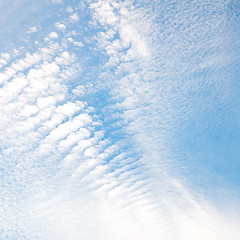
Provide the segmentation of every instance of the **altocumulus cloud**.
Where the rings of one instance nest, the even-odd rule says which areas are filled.
[[[22,48],[13,43],[0,54],[0,120],[0,142],[1,180],[0,229],[1,239],[54,239],[58,240],[103,239],[199,240],[226,239],[237,240],[240,235],[238,226],[240,222],[238,218],[221,210],[208,199],[208,189],[199,193],[199,187],[189,183],[174,151],[178,144],[177,133],[200,106],[210,111],[210,104],[225,86],[219,77],[223,70],[236,60],[236,54],[230,46],[232,40],[224,30],[224,25],[235,26],[234,18],[229,18],[227,14],[230,1],[182,1],[178,4],[174,1],[162,2],[138,1],[72,1],[52,0],[52,5],[46,15],[52,14],[50,27],[44,26],[44,21],[37,23],[38,28],[31,25],[22,35]],[[211,88],[211,96],[203,93]],[[239,212],[236,202],[234,211]]]

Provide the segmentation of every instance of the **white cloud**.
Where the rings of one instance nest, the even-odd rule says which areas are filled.
[[[167,139],[167,134],[161,131],[173,127],[172,121],[165,125],[164,118],[172,119],[173,117],[169,109],[170,105],[175,103],[170,101],[170,97],[162,98],[158,95],[162,85],[158,85],[161,80],[154,82],[155,74],[149,74],[153,71],[158,72],[158,67],[154,68],[156,59],[161,58],[162,51],[158,56],[154,54],[153,41],[159,42],[159,40],[154,32],[153,22],[149,21],[148,17],[144,9],[135,10],[128,6],[129,2],[117,4],[116,8],[108,3],[99,1],[91,4],[91,7],[94,11],[94,20],[98,22],[105,31],[100,32],[96,38],[99,44],[99,48],[107,53],[109,57],[108,63],[105,66],[117,67],[113,70],[118,73],[115,79],[120,79],[112,93],[116,96],[122,96],[121,103],[115,105],[116,111],[123,110],[123,117],[127,123],[131,123],[126,128],[126,132],[131,133],[138,149],[142,147],[143,155],[142,159],[146,164],[149,158],[150,160],[149,164],[154,166],[152,170],[155,168],[162,172],[168,171],[168,164],[164,164],[162,158],[168,158],[168,149],[170,146],[166,145]],[[160,210],[173,217],[172,226],[162,224],[163,231],[156,234],[156,240],[160,236],[165,239],[191,239],[196,238],[196,232],[202,232],[203,234],[199,234],[199,239],[224,239],[227,231],[224,230],[219,234],[222,223],[217,213],[210,212],[214,209],[210,205],[207,211],[201,203],[191,205],[194,200],[194,196],[185,192],[181,192],[170,183],[174,179],[170,175],[160,178],[161,172],[154,173],[156,182],[162,182],[166,184],[167,188],[163,186],[158,187],[164,191],[168,189],[174,193],[174,197],[171,201],[163,192],[162,197],[169,201],[169,205],[158,205]],[[174,206],[174,199],[184,199],[188,195],[189,212],[192,212],[194,216],[190,216],[179,209],[184,208],[181,204]],[[107,33],[112,29],[119,34],[119,38],[113,39]],[[176,70],[169,60],[169,69],[163,68],[170,73]],[[180,210],[176,215],[172,213],[171,207],[178,209]],[[233,240],[237,235],[236,230],[229,225],[230,229],[234,230]],[[142,22],[144,18],[144,29],[138,23]],[[142,235],[133,239],[148,238]],[[181,54],[180,50],[176,47],[176,54]],[[128,173],[125,168],[121,177]],[[162,227],[155,222],[154,224],[160,229]],[[167,41],[177,43],[172,39],[167,39]],[[166,94],[166,88],[171,86],[164,86],[165,90],[162,91]],[[164,59],[170,59],[166,53]],[[128,179],[133,174],[129,174],[126,179]],[[123,79],[121,73],[126,76]],[[123,199],[119,195],[117,199]],[[186,227],[191,224],[192,228]],[[132,76],[137,74],[138,78]],[[163,103],[164,105],[158,105],[158,103]],[[161,123],[159,128],[157,122]],[[159,223],[161,218],[158,215]],[[152,217],[148,220],[152,222]],[[168,229],[170,227],[176,231]],[[153,239],[154,235],[149,238]],[[163,115],[159,115],[160,111]],[[125,236],[121,238],[127,239]],[[152,89],[159,89],[155,91]]]
[[[70,16],[70,21],[75,22],[79,21],[79,17],[77,13],[75,13]]]
[[[53,96],[49,96],[47,97],[41,97],[37,99],[37,105],[39,109],[42,109],[52,105],[54,106],[56,104],[56,100]]]
[[[55,22],[55,27],[59,30],[63,31],[66,30],[66,26],[64,24],[57,22],[56,24]]]
[[[68,7],[67,7],[66,11],[70,13],[74,12],[73,11],[73,10],[70,6]]]
[[[69,42],[74,42],[73,38],[69,37],[67,38]]]
[[[26,105],[23,110],[22,113],[24,116],[24,117],[28,117],[32,115],[37,113],[38,112],[38,108],[36,106],[32,105]]]
[[[74,45],[78,47],[82,47],[85,45],[81,42],[74,41],[74,39],[70,37],[69,37],[67,38],[69,42],[70,42]]]
[[[48,38],[58,38],[58,34],[56,32],[52,32],[51,33],[50,32],[48,36],[50,37]]]
[[[52,0],[53,3],[58,4],[63,4],[65,2],[62,0]]]
[[[4,214],[0,214],[0,220],[5,231],[11,236],[21,238],[12,229],[24,233],[22,239],[67,239],[71,240],[86,239],[121,239],[181,240],[204,239],[223,239],[238,240],[239,230],[232,224],[231,219],[218,213],[211,205],[195,198],[193,193],[176,176],[172,176],[169,168],[172,146],[168,142],[168,129],[174,128],[174,119],[178,117],[173,114],[172,107],[181,99],[168,89],[172,87],[171,82],[159,80],[161,71],[166,71],[165,76],[179,74],[172,65],[173,55],[168,62],[169,48],[165,53],[165,48],[161,46],[152,18],[140,6],[134,11],[131,1],[113,2],[97,1],[91,8],[94,20],[99,22],[99,35],[91,37],[98,40],[98,52],[108,56],[107,64],[94,66],[92,78],[88,76],[88,68],[83,69],[87,73],[83,78],[80,74],[83,68],[78,61],[77,56],[60,43],[40,43],[48,45],[17,60],[11,59],[11,64],[1,73],[2,87],[0,91],[0,143],[2,148],[0,153],[6,186],[0,186],[1,196],[6,200]],[[108,99],[102,96],[101,102],[94,102],[95,93],[101,95],[109,86],[112,90]],[[1,55],[3,64],[10,62],[10,55]],[[162,48],[159,55],[153,51],[159,43]],[[58,30],[67,30],[59,23],[55,23]],[[86,66],[93,56],[86,53]],[[163,58],[167,63],[160,68],[158,64]],[[49,33],[49,38],[56,38],[57,32]],[[83,45],[68,37],[69,43]],[[96,109],[87,104],[88,100],[96,104]],[[98,106],[102,104],[107,104],[102,109]],[[73,17],[72,21],[78,21],[78,17]],[[111,73],[105,66],[111,66]],[[163,36],[169,41],[172,37]],[[176,56],[179,50],[176,46]],[[125,139],[120,139],[123,134]]]
[[[41,55],[35,53],[31,55],[32,54],[27,53],[25,58],[19,60],[15,63],[12,63],[10,67],[6,68],[4,72],[0,73],[0,83],[2,83],[10,79],[17,73],[20,71],[22,71],[32,66],[37,63],[41,60]]]
[[[36,26],[33,26],[32,28],[31,26],[27,32],[27,34],[33,33],[38,31],[36,30],[38,30]]]
[[[9,61],[11,57],[10,54],[6,53],[1,53],[1,57],[8,61]]]
[[[13,49],[12,51],[14,56],[17,56],[18,55],[20,51],[16,49]]]
[[[81,42],[78,42],[74,41],[73,44],[78,47],[83,47],[85,45]]]
[[[75,60],[75,56],[74,55],[70,55],[69,53],[65,51],[66,52],[61,53],[59,57],[56,57],[55,62],[60,65],[68,65],[72,64]]]
[[[79,86],[78,86],[74,89],[71,91],[76,95],[80,96],[84,95],[84,94],[86,90],[87,89],[83,86],[81,85]]]
[[[6,59],[0,58],[0,67],[1,67],[5,66],[8,62]]]

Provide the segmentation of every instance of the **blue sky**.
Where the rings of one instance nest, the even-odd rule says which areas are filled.
[[[111,239],[124,240],[145,239],[188,240],[239,239],[240,158],[239,57],[239,1],[224,0],[190,1],[148,1],[88,0],[84,1],[48,0],[37,1],[17,0],[0,0],[0,173],[0,239],[39,239],[74,240]]]

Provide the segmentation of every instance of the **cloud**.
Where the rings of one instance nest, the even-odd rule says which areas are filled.
[[[6,60],[9,61],[11,57],[8,53],[1,53],[1,57]]]
[[[7,53],[3,53],[1,54],[0,63],[0,68],[1,68],[6,65],[7,65],[9,61],[11,58],[11,56]]]
[[[70,21],[75,22],[79,21],[79,17],[77,13],[75,13],[70,16]]]
[[[68,41],[72,43],[74,45],[78,47],[82,47],[85,45],[81,42],[74,41],[74,39],[70,37],[68,37]]]
[[[10,67],[6,68],[3,72],[0,73],[1,78],[0,83],[4,83],[4,82],[9,80],[10,79],[16,74],[19,72],[24,70],[30,67],[35,64],[41,60],[41,55],[37,54],[33,54],[27,53],[25,58],[24,56],[24,58],[17,61],[16,63],[12,63]]]
[[[66,30],[66,26],[63,24],[58,22],[56,23],[55,24],[55,25],[57,29],[62,31]]]
[[[52,0],[53,3],[58,4],[63,4],[65,2],[62,0]]]
[[[181,48],[181,35],[174,31],[170,32],[167,25],[165,35],[154,33],[153,26],[157,27],[142,7],[137,9],[132,8],[126,3],[111,4],[99,1],[89,5],[94,10],[93,19],[93,23],[98,23],[106,31],[99,31],[96,40],[100,49],[108,54],[108,59],[104,67],[110,67],[116,76],[115,78],[108,72],[108,68],[103,74],[105,80],[109,75],[109,82],[111,78],[111,86],[115,86],[112,93],[120,102],[114,105],[116,111],[123,111],[122,117],[127,124],[126,128],[126,132],[131,134],[132,143],[136,143],[137,151],[142,151],[142,160],[147,165],[152,166],[151,174],[153,174],[152,178],[157,182],[162,182],[166,184],[166,188],[160,184],[159,187],[163,191],[160,195],[164,198],[168,198],[163,192],[168,189],[174,189],[172,190],[175,199],[185,199],[186,188],[184,194],[172,185],[173,176],[162,174],[169,171],[169,166],[164,160],[172,157],[168,151],[173,147],[168,140],[168,132],[175,128],[175,121],[174,106],[183,106],[187,107],[186,99],[175,92],[171,92],[171,88],[174,87],[168,79],[175,79],[182,70],[178,68],[178,64],[181,64],[181,58],[186,54],[195,54],[194,52],[190,53],[187,46],[192,46],[192,39],[188,39],[190,43],[185,42],[184,48]],[[215,238],[224,238],[223,235],[232,230],[223,230],[221,235],[217,229],[221,228],[222,220],[219,221],[218,213],[211,212],[213,208],[209,206],[209,212],[213,213],[210,217],[200,201],[197,205],[191,205],[194,200],[194,195],[187,193],[191,211],[196,212],[195,217],[189,217],[180,211],[173,218],[176,225],[176,232],[169,235],[166,233],[165,239],[190,239],[194,238],[194,233],[204,231],[203,235],[199,235],[199,239],[204,238],[210,239]],[[159,51],[159,55],[154,52],[154,47],[158,48],[160,42],[163,38],[167,44],[172,46],[171,50],[172,57],[169,57],[169,50],[164,51],[164,45]],[[192,223],[195,229],[193,233],[184,227],[184,222],[177,217],[181,216],[186,220],[186,227],[188,221]],[[169,206],[158,205],[164,211],[170,211],[174,205],[172,201]],[[201,18],[203,22],[198,22],[196,28],[193,27],[190,31],[195,31],[195,29],[201,29],[201,24],[205,25],[205,19]],[[233,240],[237,235],[236,229],[230,224],[231,220],[229,218],[228,223],[228,227],[234,229]],[[161,61],[165,64],[162,66],[156,65],[157,61]],[[143,21],[145,22],[144,28],[137,24]],[[199,41],[196,48],[205,48],[205,45],[199,45]],[[215,30],[211,30],[214,36],[219,37]],[[159,74],[159,68],[164,71],[160,78]],[[193,34],[199,34],[202,36],[207,32],[199,32]],[[182,209],[181,204],[177,204],[176,209]],[[188,71],[195,71],[189,65],[188,66]],[[202,215],[198,217],[198,211],[202,211]],[[188,27],[180,31],[189,31]],[[109,34],[114,28],[113,35]],[[202,60],[208,62],[203,56]],[[169,14],[167,18],[173,18]],[[188,25],[188,20],[184,24]],[[181,182],[179,178],[176,182]],[[167,81],[164,85],[164,80]]]
[[[27,32],[27,34],[33,33],[38,31],[36,30],[38,30],[36,26],[33,26],[32,28],[31,26]]]
[[[73,10],[69,5],[66,10],[67,12],[72,13],[73,11]]]
[[[38,45],[16,58],[7,53],[2,54],[0,62],[3,66],[0,77],[1,81],[0,98],[0,147],[1,171],[4,175],[4,182],[0,187],[4,211],[0,207],[0,220],[4,229],[3,238],[26,239],[96,239],[148,239],[184,240],[197,239],[239,239],[238,220],[224,214],[209,203],[193,189],[189,188],[173,159],[176,146],[171,140],[181,121],[179,114],[189,109],[188,100],[185,96],[189,86],[199,87],[188,75],[198,69],[211,65],[201,52],[205,45],[198,40],[208,41],[212,44],[209,48],[213,51],[220,33],[210,27],[205,30],[206,21],[222,21],[222,16],[206,19],[204,14],[198,21],[194,21],[194,14],[200,14],[205,4],[194,1],[191,11],[182,12],[182,6],[178,5],[180,13],[175,15],[175,7],[168,3],[153,3],[149,6],[135,5],[130,1],[96,1],[88,6],[90,22],[82,24],[80,17],[69,8],[71,25],[71,30],[63,24],[69,21],[69,16],[58,20],[55,26],[62,34],[51,32],[45,42],[40,40]],[[73,45],[81,47],[86,43],[85,48],[74,49]],[[212,39],[204,38],[212,32]],[[159,22],[159,16],[167,18]],[[209,5],[208,12],[215,5]],[[200,51],[197,56],[196,49]]]
[[[73,44],[78,47],[83,47],[85,45],[81,42],[78,42],[74,41]]]
[[[58,38],[58,34],[56,32],[52,32],[51,33],[50,32],[48,36],[50,37],[48,38]]]

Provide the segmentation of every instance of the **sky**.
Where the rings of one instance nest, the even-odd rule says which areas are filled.
[[[7,240],[81,240],[144,240],[238,240],[240,235],[240,120],[240,85],[239,81],[240,71],[240,27],[240,2],[231,0],[184,0],[180,1],[168,0],[40,0],[0,0],[0,239]]]

